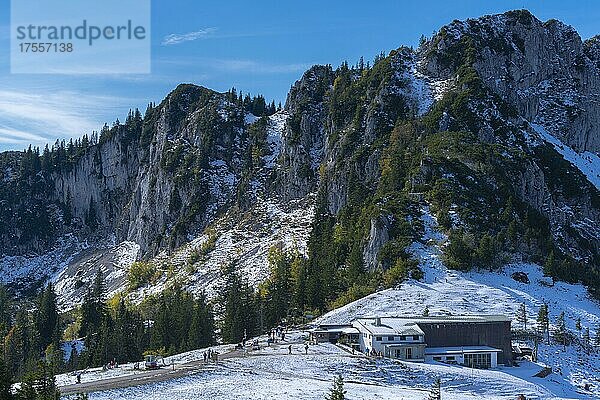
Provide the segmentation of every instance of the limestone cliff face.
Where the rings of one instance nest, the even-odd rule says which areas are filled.
[[[464,21],[456,21],[446,26],[417,50],[402,48],[392,53],[386,60],[383,78],[361,88],[360,103],[352,108],[335,96],[345,96],[343,85],[351,85],[327,67],[316,67],[308,71],[293,87],[288,96],[287,109],[290,113],[279,167],[280,189],[286,198],[296,198],[319,188],[326,190],[328,210],[333,215],[363,199],[352,199],[350,193],[357,188],[366,194],[375,192],[382,175],[381,162],[386,148],[376,145],[386,138],[398,120],[415,118],[427,112],[432,104],[449,93],[461,90],[461,65],[470,64],[486,87],[498,97],[485,100],[470,99],[474,120],[472,126],[456,126],[452,110],[445,110],[439,121],[439,131],[473,129],[481,142],[506,146],[527,153],[526,161],[511,173],[512,189],[520,199],[548,218],[553,236],[567,252],[593,263],[600,248],[600,231],[592,221],[600,221],[598,206],[598,190],[569,163],[563,163],[560,168],[572,169],[581,190],[569,190],[556,181],[562,179],[554,170],[562,157],[540,138],[529,123],[541,124],[554,136],[578,152],[600,153],[600,72],[599,68],[600,40],[594,38],[584,42],[572,28],[556,21],[541,22],[525,10]],[[378,258],[379,251],[391,238],[391,216],[383,210],[372,216],[364,234],[363,261],[368,270],[382,266]],[[417,182],[425,172],[417,172],[411,182]],[[537,137],[530,143],[524,143],[524,137]],[[358,83],[360,72],[350,80]]]
[[[287,97],[285,108],[290,115],[285,126],[282,139],[282,150],[278,160],[278,165],[275,192],[281,194],[284,200],[288,200],[301,198],[314,191],[317,183],[318,175],[318,168],[321,162],[326,144],[326,137],[325,130],[327,111],[324,97],[332,85],[334,76],[330,66],[316,66],[304,73],[303,77],[293,85]]]
[[[174,248],[188,241],[188,236],[205,228],[223,208],[235,200],[236,188],[242,169],[242,156],[248,145],[245,135],[244,111],[221,94],[203,88],[190,85],[181,85],[147,116],[143,133],[146,137],[140,138],[141,131],[132,133],[125,125],[114,128],[100,139],[100,143],[90,147],[70,170],[53,173],[48,182],[52,187],[50,199],[69,206],[73,219],[72,229],[100,238],[110,238],[117,242],[128,240],[140,245],[142,255],[148,256],[166,248]]]

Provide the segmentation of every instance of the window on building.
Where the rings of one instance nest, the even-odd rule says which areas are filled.
[[[408,347],[406,349],[406,359],[412,359],[412,348]]]
[[[387,339],[389,341],[394,341],[395,339],[395,337],[393,336],[388,336]]]
[[[443,358],[439,356],[435,356],[434,355],[433,360],[437,361],[441,361],[442,359]]]
[[[406,340],[406,336],[405,335],[401,335],[400,338],[401,342],[402,341]]]
[[[418,341],[419,339],[419,335],[413,335],[413,339],[414,341]]]
[[[474,368],[491,368],[491,353],[484,353],[482,354],[465,354],[464,359],[464,365]]]
[[[455,360],[455,356],[448,356],[447,355],[446,360],[450,361],[454,361]]]
[[[376,341],[382,341],[382,336],[376,336]]]

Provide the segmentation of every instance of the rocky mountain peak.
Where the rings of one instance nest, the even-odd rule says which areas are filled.
[[[422,72],[439,79],[449,79],[455,76],[461,66],[468,65],[473,67],[487,87],[504,99],[529,121],[544,125],[551,133],[579,152],[589,151],[598,154],[600,150],[600,116],[598,112],[598,90],[600,86],[600,72],[597,59],[597,40],[591,39],[584,44],[576,31],[570,26],[556,20],[542,22],[526,11],[512,11],[507,13],[454,22],[444,27],[420,49]]]

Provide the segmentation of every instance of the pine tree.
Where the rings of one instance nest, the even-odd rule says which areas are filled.
[[[440,400],[441,398],[441,382],[440,378],[436,378],[436,379],[432,385],[428,399],[429,400]]]
[[[90,287],[84,297],[83,303],[81,307],[82,313],[82,319],[80,331],[80,336],[85,336],[97,332],[107,313],[107,307],[104,301],[104,288],[103,277],[99,268],[93,282],[92,287]]]
[[[591,342],[590,337],[590,332],[589,327],[585,327],[585,328],[583,331],[582,339],[582,343],[583,349],[587,352],[585,353],[589,352],[591,345],[590,347]]]
[[[278,248],[272,247],[269,251],[268,259],[271,271],[269,278],[262,286],[261,294],[265,303],[266,319],[268,326],[273,326],[277,324],[286,317],[291,304],[292,296],[291,266],[292,262],[290,255]]]
[[[292,307],[301,310],[303,309],[306,301],[306,259],[297,254],[293,261],[290,267],[291,278],[292,282]]]
[[[549,315],[548,306],[545,302],[540,308],[538,313],[537,320],[538,326],[542,334],[546,333],[547,335],[547,341],[549,344]]]
[[[596,328],[596,330],[594,340],[594,345],[596,346],[600,346],[600,324],[598,324]]]
[[[49,283],[47,286],[38,297],[37,305],[37,309],[34,315],[35,326],[39,335],[40,341],[39,345],[41,350],[45,350],[47,346],[51,344],[56,339],[55,336],[58,329],[58,322],[59,318],[58,313],[57,300],[52,283]]]
[[[567,342],[567,331],[564,312],[561,312],[557,318],[555,326],[554,336],[554,340],[558,343],[562,344],[564,348],[566,348]]]
[[[36,338],[32,328],[29,314],[26,309],[22,308],[17,313],[14,326],[9,331],[4,341],[4,355],[7,366],[11,372],[12,370],[17,378],[21,376],[25,373],[26,364],[34,358],[39,357],[39,353],[35,351],[34,343]]]
[[[113,342],[115,346],[114,351],[118,360],[132,360],[139,359],[142,355],[138,345],[138,335],[140,334],[141,318],[125,304],[125,300],[121,299],[116,307],[114,314],[114,330],[112,335],[114,338]]]
[[[108,332],[112,325],[108,320],[110,319],[108,315],[107,306],[104,300],[104,287],[102,273],[98,269],[92,287],[90,287],[85,295],[81,309],[82,315],[79,335],[85,337],[85,353],[84,362],[88,365],[100,365],[107,360],[107,342],[108,338],[112,332]]]
[[[212,309],[207,302],[206,297],[202,292],[201,294],[195,303],[190,329],[188,336],[188,349],[198,349],[208,347],[215,343],[214,332],[214,318]]]
[[[553,276],[556,270],[556,262],[555,258],[554,253],[553,251],[550,251],[544,263],[543,269],[544,275],[549,276]]]
[[[428,317],[430,315],[430,311],[428,306],[426,306],[423,312],[423,316],[426,317]]]
[[[469,247],[464,239],[464,235],[462,231],[452,230],[451,231],[448,237],[449,242],[444,251],[444,258],[449,268],[457,270],[467,271],[471,269],[473,260],[471,247]]]
[[[20,387],[17,392],[17,398],[21,400],[60,400],[60,392],[57,388],[53,368],[52,366],[43,361],[38,361],[35,369],[27,374],[23,380]]]
[[[517,315],[517,321],[523,325],[523,329],[527,331],[527,312],[526,308],[525,303],[521,303],[518,310]]]
[[[9,370],[6,365],[4,361],[4,357],[0,357],[0,399],[10,400],[13,399],[12,390],[12,378]]]
[[[5,286],[0,283],[0,333],[4,333],[4,337],[9,328],[11,324],[11,310],[13,302],[11,297],[5,287]]]
[[[170,325],[169,310],[163,296],[156,307],[156,310],[153,316],[153,321],[154,321],[151,332],[150,347],[153,349],[168,348],[171,342],[170,337]]]
[[[229,267],[229,271],[225,271],[225,283],[221,289],[220,298],[220,302],[223,306],[223,310],[221,324],[221,332],[224,343],[240,343],[245,337],[249,337],[256,333],[259,326],[258,321],[258,310],[256,298],[252,289],[247,283],[243,282],[240,276]]]
[[[481,267],[487,267],[491,270],[492,268],[496,266],[496,256],[497,252],[496,248],[496,244],[493,237],[487,233],[485,233],[479,242],[476,252],[476,257]]]
[[[345,397],[346,392],[344,389],[344,383],[343,378],[340,374],[334,378],[334,382],[329,394],[326,398],[328,400],[343,400],[347,397]]]
[[[581,319],[579,316],[576,321],[575,327],[579,333],[580,331],[581,333],[582,328],[581,323]]]

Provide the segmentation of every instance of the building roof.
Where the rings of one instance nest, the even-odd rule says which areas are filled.
[[[496,315],[493,314],[489,315],[474,315],[452,316],[440,316],[420,317],[412,318],[415,322],[420,323],[474,323],[497,322],[510,322],[512,319],[504,315]]]
[[[311,332],[316,333],[338,333],[349,334],[353,333],[356,334],[360,332],[357,329],[351,325],[345,325],[347,324],[339,325],[335,325],[332,324],[328,325],[320,325],[310,330]]]
[[[424,333],[418,324],[470,323],[507,322],[512,320],[504,315],[465,315],[463,316],[435,316],[425,317],[421,316],[415,317],[386,317],[358,318],[353,321],[355,326],[359,325],[372,334],[377,335],[423,335]],[[380,324],[376,324],[379,318]]]
[[[367,318],[361,318],[354,321],[373,335],[424,335],[424,333],[414,321],[408,320],[404,320],[393,318],[380,318],[381,322],[378,326],[375,318],[371,319]]]
[[[405,324],[434,323],[474,323],[497,322],[510,322],[511,319],[503,315],[465,315],[461,316],[431,316],[427,317],[421,316],[409,317],[411,316],[393,317],[379,317],[381,325],[400,324],[407,325]],[[366,317],[364,318],[358,318],[354,321],[372,321],[370,322],[364,322],[363,324],[375,323],[377,317]]]
[[[356,334],[360,332],[354,327],[348,326],[344,327],[340,326],[341,327],[323,328],[318,327],[316,328],[311,330],[311,332],[318,333],[337,333],[350,334],[354,333]]]
[[[425,354],[430,355],[444,355],[461,354],[470,353],[493,352],[503,352],[501,350],[487,346],[463,346],[459,347],[429,347],[425,348]]]

